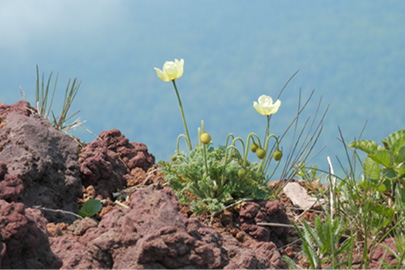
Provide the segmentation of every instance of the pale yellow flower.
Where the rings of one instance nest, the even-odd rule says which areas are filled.
[[[166,81],[171,81],[181,77],[183,75],[183,71],[184,61],[183,59],[178,60],[178,59],[173,60],[175,61],[166,61],[163,66],[163,70],[160,69],[155,67],[154,69],[156,70],[157,75],[161,80]]]
[[[270,115],[275,114],[278,110],[281,104],[281,100],[277,100],[274,104],[272,98],[269,96],[263,95],[258,98],[258,102],[254,101],[253,106],[256,110],[259,113],[263,115]]]

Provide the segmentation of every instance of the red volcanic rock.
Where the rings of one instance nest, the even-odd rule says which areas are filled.
[[[80,170],[82,177],[84,186],[92,185],[96,188],[97,192],[104,197],[111,197],[111,193],[126,186],[126,180],[130,178],[130,170],[137,168],[141,168],[145,171],[154,165],[154,156],[148,152],[147,146],[141,143],[129,142],[127,138],[118,130],[114,129],[109,131],[104,131],[100,133],[98,140],[95,140],[82,149],[80,161]]]
[[[7,202],[11,202],[16,201],[24,189],[22,180],[20,179],[18,175],[9,175],[7,172],[7,166],[4,162],[0,162],[0,199],[6,200]]]
[[[178,201],[173,191],[155,186],[150,186],[132,193],[130,208],[123,210],[116,209],[106,214],[97,227],[89,228],[81,237],[65,236],[50,239],[52,251],[63,260],[63,268],[119,268],[132,269],[163,268],[190,268],[194,269],[209,268],[257,268],[284,267],[281,257],[273,243],[246,242],[246,246],[242,246],[236,239],[230,236],[222,236],[212,228],[204,226],[197,218],[188,218],[181,214]]]
[[[30,116],[32,111],[36,111],[36,109],[32,108],[28,102],[26,101],[21,101],[23,100],[19,101],[14,104],[8,105],[4,103],[0,103],[0,116],[5,116],[10,113],[13,112],[15,112],[26,116]]]
[[[395,257],[391,252],[387,252],[387,249],[383,247],[387,247],[398,254],[399,254],[397,249],[395,245],[395,238],[391,237],[386,239],[378,245],[376,247],[371,257],[371,262],[369,266],[370,269],[376,269],[382,267],[386,267],[390,266],[390,270],[392,266],[392,268],[398,267],[397,264],[398,263]],[[370,249],[371,252],[374,249]],[[383,260],[383,264],[381,266],[381,264]]]
[[[78,210],[77,198],[81,195],[82,187],[79,170],[78,157],[78,145],[71,137],[57,130],[49,124],[49,122],[40,116],[35,114],[28,116],[14,112],[9,112],[4,119],[5,124],[0,129],[0,161],[7,164],[7,168],[10,175],[19,175],[25,188],[19,196],[18,201],[22,202],[28,207],[38,205],[48,208],[57,209],[61,209],[74,212]],[[50,212],[46,212],[46,217],[51,220],[66,217]],[[5,184],[8,186],[18,187],[18,184]],[[15,200],[18,195],[17,191],[14,197],[8,199]]]
[[[272,241],[277,244],[279,244],[279,240],[286,236],[289,229],[284,227],[273,227],[261,225],[256,225],[259,223],[274,223],[289,224],[289,221],[287,215],[283,209],[281,209],[280,205],[278,200],[273,200],[269,201],[265,200],[254,202],[247,202],[240,208],[239,213],[239,221],[241,225],[240,228],[251,236],[255,239],[259,241],[266,241],[264,242]],[[280,244],[283,242],[281,240]]]
[[[23,203],[9,203],[0,199],[0,268],[5,269],[14,268],[21,269],[25,268],[29,269],[46,268],[59,268],[62,264],[61,260],[59,259],[51,252],[48,239],[45,228],[47,221],[41,214],[40,210],[28,209],[24,209]]]

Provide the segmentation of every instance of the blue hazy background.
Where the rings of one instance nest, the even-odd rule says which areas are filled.
[[[329,111],[324,121],[323,132],[314,152],[327,146],[314,160],[320,168],[327,168],[326,156],[332,157],[344,155],[342,144],[337,139],[339,126],[348,142],[358,136],[364,124],[369,121],[361,138],[379,140],[405,126],[404,104],[405,26],[405,0],[391,1],[346,0],[336,1],[273,1],[267,0],[247,1],[231,0],[217,1],[163,0],[157,1],[57,0],[1,0],[0,7],[0,102],[11,104],[21,99],[20,88],[25,92],[25,99],[34,105],[35,95],[36,64],[46,77],[52,72],[59,73],[58,89],[53,106],[54,113],[60,112],[66,84],[69,78],[77,77],[82,83],[71,112],[80,111],[78,116],[87,121],[85,127],[97,134],[104,130],[117,128],[131,141],[145,143],[158,160],[168,160],[174,152],[177,136],[184,131],[175,94],[172,85],[158,79],[152,67],[162,67],[163,61],[184,58],[184,75],[177,81],[191,135],[197,144],[197,128],[204,119],[206,130],[211,133],[214,144],[224,144],[227,134],[231,132],[244,138],[253,131],[264,135],[266,119],[252,108],[253,101],[263,94],[275,97],[294,71],[300,70],[281,97],[282,105],[272,120],[271,133],[281,134],[295,115],[300,88],[305,99],[314,88],[316,92],[307,109],[307,116],[314,115],[319,100],[322,96],[321,112],[330,104]],[[81,128],[72,133],[86,143],[96,138]],[[286,139],[283,148],[287,150],[290,142]]]

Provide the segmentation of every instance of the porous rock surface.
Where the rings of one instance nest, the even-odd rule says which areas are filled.
[[[23,183],[19,176],[19,175],[16,174],[12,175],[8,174],[7,165],[3,162],[0,161],[0,199],[5,200],[9,202],[13,202],[17,201],[17,200],[21,194],[24,188]]]
[[[271,242],[261,242],[253,241],[243,246],[234,238],[230,236],[222,236],[212,228],[203,226],[198,219],[185,217],[180,211],[179,203],[172,190],[168,189],[163,189],[157,184],[134,192],[131,198],[130,208],[122,210],[118,209],[112,211],[105,215],[97,227],[89,228],[81,237],[65,236],[50,239],[52,251],[63,260],[63,268],[118,268],[135,269],[190,268],[194,269],[209,268],[223,268],[227,269],[244,268],[267,268],[274,267],[279,268],[284,266],[275,245]]]
[[[15,268],[20,269],[37,269],[41,268],[50,269],[60,268],[63,262],[51,251],[46,232],[46,223],[48,222],[42,215],[39,209],[26,209],[22,203],[10,203],[0,199],[0,268],[3,269]]]
[[[0,162],[7,165],[7,173],[0,183],[0,185],[8,187],[7,193],[0,196],[9,201],[18,201],[24,203],[26,207],[39,206],[54,209],[60,209],[74,212],[78,210],[77,198],[81,195],[82,187],[79,170],[78,155],[78,144],[69,136],[55,129],[42,117],[36,114],[31,114],[29,104],[25,102],[20,102],[12,106],[0,105],[1,118],[0,133]],[[57,219],[58,215],[47,211],[46,218]],[[1,170],[5,171],[3,166]]]
[[[130,173],[132,169],[140,168],[146,171],[154,165],[155,159],[153,155],[149,153],[146,145],[141,143],[131,142],[117,129],[101,132],[97,139],[87,145],[81,150],[80,165],[80,170],[82,177],[84,186],[93,185],[98,193],[105,197],[111,197],[111,193],[118,189],[122,189],[125,185],[127,180],[132,177]]]
[[[278,200],[260,200],[253,202],[247,202],[243,205],[241,207],[239,211],[239,221],[241,225],[241,229],[258,241],[266,242],[270,241],[276,243],[279,247],[282,243],[286,243],[284,237],[288,235],[289,228],[278,226],[275,227],[256,224],[261,223],[290,224],[289,220],[284,210],[281,208]]]

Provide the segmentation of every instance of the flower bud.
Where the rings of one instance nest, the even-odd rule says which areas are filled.
[[[264,159],[266,156],[266,151],[264,150],[265,149],[259,148],[256,150],[256,154],[259,159]]]
[[[213,190],[214,192],[218,191],[219,187],[216,183],[213,185]]]
[[[259,147],[260,149],[260,147],[259,143],[255,142],[251,144],[250,148],[253,153],[255,153],[256,152]]]
[[[205,132],[201,134],[200,137],[200,141],[204,144],[209,144],[211,141],[211,137],[209,133]]]
[[[281,160],[281,159],[283,155],[282,151],[281,151],[277,149],[277,150],[274,151],[273,156],[274,160],[278,161]]]
[[[245,177],[246,177],[247,173],[247,170],[245,168],[241,167],[241,169],[240,167],[237,173],[239,178],[242,179]]]

